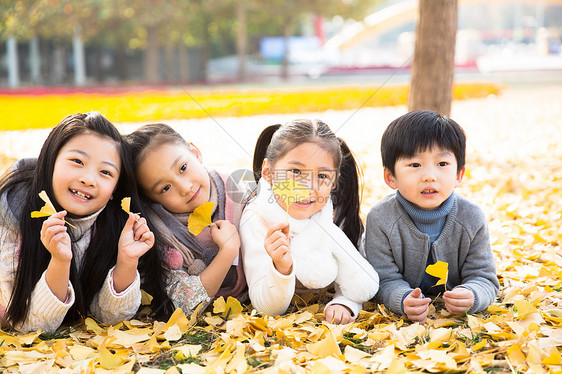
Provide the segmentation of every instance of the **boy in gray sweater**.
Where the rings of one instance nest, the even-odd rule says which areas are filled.
[[[394,120],[386,129],[381,139],[381,148],[385,183],[397,192],[384,198],[371,209],[367,218],[365,240],[366,257],[380,276],[380,283],[377,298],[395,313],[405,315],[414,322],[425,322],[429,309],[430,298],[423,297],[441,294],[447,310],[454,314],[475,313],[485,310],[494,300],[499,290],[494,257],[491,249],[486,219],[479,207],[452,190],[461,183],[465,170],[466,137],[461,127],[454,121],[431,111],[413,111]],[[435,286],[437,279],[424,272],[427,266],[438,261],[448,262],[448,277],[446,285]]]

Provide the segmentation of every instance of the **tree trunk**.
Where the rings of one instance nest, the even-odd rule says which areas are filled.
[[[19,66],[17,48],[17,42],[14,36],[10,35],[7,39],[6,43],[7,59],[8,74],[9,86],[13,88],[19,87],[20,83],[19,70]]]
[[[290,60],[289,62],[290,52],[290,39],[292,31],[291,23],[292,19],[288,16],[284,25],[284,52],[281,65],[281,76],[283,81],[287,81],[289,77],[289,66]]]
[[[74,76],[74,81],[75,85],[80,86],[85,85],[86,81],[86,72],[85,55],[84,44],[82,39],[81,32],[79,28],[75,28],[73,40],[73,54]]]
[[[423,109],[432,110],[446,116],[450,115],[452,96],[452,86],[454,78],[454,61],[458,14],[457,0],[419,0],[419,17],[417,25],[414,57],[411,81],[411,90],[408,107],[409,110]]]
[[[203,19],[202,39],[201,62],[201,68],[199,78],[204,83],[208,83],[208,72],[209,64],[211,56],[211,36],[209,30],[209,15],[204,11],[202,15]]]
[[[128,80],[128,70],[126,58],[126,47],[125,43],[120,41],[117,45],[115,59],[115,64],[117,75],[118,80],[122,82]]]
[[[96,83],[101,83],[104,81],[104,77],[102,63],[102,56],[103,50],[101,44],[96,44],[94,47],[94,60],[95,62],[92,67],[91,74],[93,77]]]
[[[159,67],[158,63],[159,59],[158,52],[158,48],[157,29],[155,26],[147,27],[147,47],[145,52],[144,65],[144,80],[149,83],[155,83],[159,81]]]
[[[36,85],[42,83],[41,76],[41,59],[39,41],[39,36],[35,35],[30,38],[29,44],[29,56],[31,75],[31,82]]]
[[[165,50],[166,60],[165,58],[166,64],[166,70],[165,81],[170,82],[178,81],[177,80],[175,65],[175,46],[173,41],[170,37],[166,42]]]
[[[246,5],[244,1],[239,1],[236,6],[237,18],[237,27],[236,42],[238,65],[237,78],[239,82],[243,82],[246,78],[246,66],[247,44],[247,12]]]
[[[188,54],[188,50],[184,42],[180,40],[178,47],[179,74],[180,82],[187,83],[190,79]]]
[[[52,57],[53,61],[52,64],[51,83],[57,85],[66,83],[67,77],[67,66],[66,62],[67,60],[67,53],[64,47],[60,45],[55,45]]]

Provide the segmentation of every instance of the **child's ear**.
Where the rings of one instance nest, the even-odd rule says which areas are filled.
[[[269,161],[266,157],[263,161],[262,166],[262,170],[261,175],[264,180],[270,184],[271,184],[271,169]]]
[[[458,187],[462,181],[463,178],[465,173],[465,167],[463,167],[457,174],[455,185],[455,187]]]
[[[189,146],[189,148],[193,153],[201,164],[203,163],[202,154],[200,150],[192,143],[190,141]]]
[[[397,189],[397,185],[394,177],[389,169],[385,167],[384,170],[384,180],[387,185],[391,188],[393,189]]]

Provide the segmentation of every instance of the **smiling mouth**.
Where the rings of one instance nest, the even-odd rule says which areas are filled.
[[[201,188],[201,186],[197,191],[191,198],[188,202],[189,203],[190,203],[195,200],[198,196],[200,192]]]
[[[71,192],[75,195],[83,199],[90,200],[92,199],[92,196],[73,189],[70,189]]]
[[[422,194],[432,194],[437,193],[437,190],[431,189],[426,190],[422,191]]]

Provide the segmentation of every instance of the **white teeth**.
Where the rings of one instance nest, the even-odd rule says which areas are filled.
[[[79,191],[73,190],[71,189],[72,192],[76,195],[82,198],[87,199],[88,199],[88,200],[92,198],[90,195],[87,195]]]

